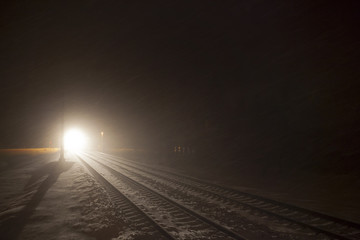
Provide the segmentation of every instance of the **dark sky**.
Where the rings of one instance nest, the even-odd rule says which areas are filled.
[[[65,100],[66,126],[81,126],[93,135],[102,129],[112,137],[112,141],[131,145],[154,141],[195,141],[203,132],[202,128],[212,129],[220,142],[235,141],[239,144],[258,141],[258,136],[275,140],[283,139],[282,135],[297,132],[315,133],[329,127],[351,124],[358,120],[359,110],[357,91],[359,76],[359,32],[357,28],[359,21],[357,1],[333,5],[326,1],[102,1],[10,1],[1,6],[1,56],[0,77],[1,81],[0,102],[1,111],[0,142],[2,146],[39,146],[58,137],[63,95]]]

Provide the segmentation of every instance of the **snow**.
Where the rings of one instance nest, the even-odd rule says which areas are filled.
[[[131,219],[126,219],[119,208],[112,203],[106,191],[93,177],[74,155],[66,155],[67,161],[63,164],[58,163],[58,154],[51,153],[40,156],[28,156],[28,160],[22,159],[21,164],[9,164],[2,171],[0,177],[0,233],[1,239],[136,239],[151,239],[148,233],[138,230]],[[274,188],[270,185],[241,184],[238,176],[220,174],[224,169],[208,166],[200,171],[196,165],[189,166],[185,164],[177,163],[177,170],[190,175],[237,188],[243,190],[317,210],[321,210],[326,213],[337,213],[331,215],[341,215],[341,211],[350,219],[356,219],[358,208],[356,202],[350,202],[349,210],[330,201],[322,201],[315,194],[301,197],[292,191],[281,191],[281,186]],[[172,216],[161,209],[154,210],[155,205],[141,194],[137,194],[117,178],[108,173],[107,178],[130,198],[152,213],[153,217],[173,228],[176,235],[181,238],[194,238],[200,233],[184,228],[179,228],[176,223],[172,221]],[[150,179],[144,184],[151,186],[176,201],[180,199],[175,193],[179,191],[192,196],[185,199],[188,206],[196,206],[196,202],[192,202],[198,197],[196,193],[185,189],[176,189],[176,184],[172,186],[172,192],[161,186],[167,184],[162,179]],[[242,214],[248,219],[254,222],[266,224],[267,220],[263,215],[256,216],[245,211],[236,209],[220,208],[223,212]],[[334,184],[343,180],[345,176],[328,176],[320,181],[319,176],[316,180],[316,187],[320,187],[328,181]],[[274,231],[285,234],[290,231],[282,222],[274,223],[267,226]],[[302,185],[299,181],[296,189],[301,189],[300,193],[306,194],[306,181]],[[221,204],[215,199],[208,199],[209,206],[213,204]],[[336,191],[344,187],[344,182],[336,185]],[[164,167],[173,171],[174,164]],[[292,231],[299,232],[303,229],[292,229]],[[349,193],[350,187],[342,192]],[[11,156],[8,156],[7,162],[11,162]],[[326,189],[322,192],[330,191]],[[327,207],[331,211],[326,211]]]
[[[156,158],[146,156],[146,153],[138,153],[127,154],[127,158],[165,170],[179,173],[242,191],[284,202],[355,222],[360,223],[360,180],[359,176],[351,174],[318,174],[310,171],[308,172],[303,171],[286,177],[273,174],[263,175],[263,170],[261,166],[255,167],[250,164],[229,163],[225,159],[223,163],[206,161],[206,163],[199,161],[189,161],[185,159],[174,161],[160,161]],[[116,154],[122,157],[124,154]]]
[[[3,172],[0,177],[0,197],[1,201],[0,210],[0,233],[3,239],[10,239],[18,237],[18,239],[107,239],[116,238],[123,239],[122,235],[128,235],[127,231],[130,231],[124,219],[122,219],[117,209],[111,202],[105,191],[73,156],[69,156],[64,171],[60,172],[58,179],[52,179],[52,172],[47,172],[41,177],[33,179],[37,172],[45,166],[53,166],[55,171],[62,171],[57,162],[57,155],[49,155],[47,163],[44,165],[43,162],[36,162],[26,166],[7,170]],[[139,234],[132,232],[130,239],[134,239]]]
[[[260,214],[245,208],[230,208],[222,206],[223,202],[215,197],[208,196],[205,200],[203,195],[199,193],[199,192],[181,187],[179,188],[176,183],[171,183],[155,178],[155,176],[143,172],[140,174],[144,177],[137,177],[132,174],[132,178],[157,192],[161,192],[174,201],[189,207],[196,212],[200,210],[212,214],[207,216],[213,219],[217,219],[216,221],[221,224],[222,219],[230,216],[234,214],[231,218],[236,220],[234,223],[238,229],[240,221],[239,216],[241,216],[256,224],[247,224],[245,228],[247,232],[253,231],[258,233],[260,229],[260,225],[265,226],[269,229],[281,234],[284,233],[295,234],[301,234],[305,235],[310,234],[302,229],[295,229],[292,227],[288,227],[287,221],[279,221],[279,219],[275,219],[274,221],[269,221],[269,216]],[[126,175],[120,168],[116,168],[116,164],[109,162],[106,163],[115,168],[116,170]],[[150,206],[148,200],[142,204]],[[131,169],[126,166],[122,165],[122,169]],[[185,230],[182,230],[180,235],[183,234]],[[137,199],[138,203],[143,199]],[[162,217],[167,214],[161,213]],[[129,173],[130,173],[135,170],[132,169]],[[167,223],[168,226],[173,224]],[[160,216],[157,216],[158,219]]]

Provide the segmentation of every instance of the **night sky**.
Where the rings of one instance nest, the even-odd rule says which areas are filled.
[[[1,112],[0,147],[27,147],[46,146],[49,141],[58,142],[61,112],[64,98],[66,126],[79,126],[95,138],[101,130],[105,130],[109,146],[158,146],[179,144],[195,146],[199,149],[216,149],[220,152],[264,154],[283,152],[306,152],[309,145],[320,151],[324,145],[342,152],[356,149],[360,131],[359,120],[359,20],[359,3],[343,1],[334,6],[328,1],[100,1],[90,0],[86,1],[9,1],[1,6],[0,105]]]

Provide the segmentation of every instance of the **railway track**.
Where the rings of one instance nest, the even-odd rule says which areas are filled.
[[[246,239],[238,234],[218,224],[175,202],[120,173],[115,171],[111,168],[101,164],[83,155],[78,156],[80,160],[89,170],[94,176],[105,188],[114,199],[123,199],[118,203],[127,205],[120,208],[129,209],[129,205],[133,206],[127,211],[128,219],[134,219],[140,224],[144,221],[150,222],[152,226],[166,238],[173,239]],[[118,179],[121,184],[115,184],[114,178]],[[147,224],[144,228],[150,228]]]
[[[147,214],[144,212],[127,197],[122,193],[108,181],[82,158],[78,156],[78,157],[83,164],[100,184],[102,185],[109,195],[114,204],[116,204],[117,208],[122,210],[120,211],[126,219],[131,219],[132,225],[135,231],[146,232],[151,236],[157,239],[176,239],[164,229]]]
[[[241,206],[251,210],[252,213],[263,218],[270,216],[280,219],[286,220],[288,223],[292,223],[303,228],[309,229],[314,232],[319,239],[324,236],[327,236],[327,239],[340,239],[353,240],[360,239],[360,228],[359,224],[355,223],[298,207],[246,193],[205,182],[197,179],[171,172],[154,168],[147,165],[138,163],[109,155],[101,154],[92,155],[115,166],[124,168],[128,171],[133,172],[139,178],[157,179],[157,182],[161,182],[179,188],[183,191],[200,195],[205,199],[212,199],[220,204],[235,208]]]

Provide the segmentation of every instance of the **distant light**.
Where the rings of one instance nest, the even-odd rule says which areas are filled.
[[[81,150],[85,148],[87,143],[87,140],[85,136],[80,130],[76,129],[71,129],[65,133],[64,140],[64,146],[66,150],[77,151],[77,150]]]

